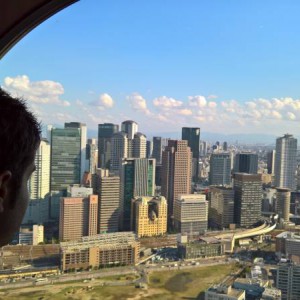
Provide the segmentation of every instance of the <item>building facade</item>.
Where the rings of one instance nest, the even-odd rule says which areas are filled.
[[[253,174],[239,173],[235,173],[234,178],[235,208],[234,206],[235,223],[243,227],[249,227],[253,225],[259,221],[261,217],[262,190],[261,174]]]
[[[289,188],[293,192],[295,188],[295,174],[297,166],[296,155],[297,157],[297,140],[292,135],[286,134],[283,137],[277,138],[276,143],[275,166],[275,187]]]
[[[205,195],[197,194],[188,194],[184,195],[180,195],[175,201],[174,206],[174,226],[177,231],[183,234],[201,234],[205,233],[207,229],[208,217],[208,203]]]
[[[209,219],[211,226],[221,229],[229,227],[229,225],[234,223],[234,191],[232,187],[226,187],[214,186],[210,188],[210,200]]]
[[[160,137],[153,137],[153,152],[152,157],[156,159],[156,163],[159,165],[161,164],[162,160],[162,138]]]
[[[234,170],[235,173],[240,173],[257,174],[258,170],[258,155],[254,153],[237,153],[235,157],[235,161]]]
[[[279,216],[281,218],[286,222],[289,222],[290,206],[291,193],[289,189],[283,188],[277,188],[276,191],[276,200],[275,211]]]
[[[229,153],[212,153],[210,159],[209,185],[230,185],[231,183],[231,157]]]
[[[75,240],[85,236],[97,235],[98,215],[98,195],[91,195],[87,197],[65,197],[61,198],[60,208],[59,229],[59,237],[60,241]]]
[[[138,132],[138,125],[135,121],[129,120],[125,120],[127,121],[123,121],[121,125],[121,131],[127,134],[128,138],[128,139],[132,140],[134,139],[134,135]]]
[[[133,265],[137,263],[139,259],[140,244],[135,234],[131,232],[119,232],[117,233],[113,233],[101,234],[89,237],[84,237],[76,241],[64,242],[60,243],[61,249],[61,268],[63,272],[74,269],[81,269],[98,268],[128,265]]]
[[[157,197],[137,197],[132,199],[131,216],[131,230],[135,232],[138,237],[160,236],[166,234],[167,230],[167,202],[164,196]]]
[[[169,226],[174,226],[173,222],[174,212],[174,203],[177,198],[182,194],[191,194],[192,172],[192,153],[188,145],[187,141],[179,140],[168,140],[168,144],[163,152],[162,157],[162,161],[161,194],[167,199],[168,203],[168,218]]]

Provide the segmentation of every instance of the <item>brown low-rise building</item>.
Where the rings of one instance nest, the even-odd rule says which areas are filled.
[[[83,269],[113,266],[128,265],[132,265],[138,263],[139,255],[140,243],[137,238],[137,236],[132,232],[120,232],[116,233],[110,233],[97,235],[88,237],[84,237],[78,240],[67,242],[60,242],[61,266],[62,271],[66,271],[74,269]]]

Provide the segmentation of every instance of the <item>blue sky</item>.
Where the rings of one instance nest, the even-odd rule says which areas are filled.
[[[299,1],[237,1],[188,0],[114,1],[82,0],[59,13],[40,25],[16,45],[0,62],[0,84],[9,91],[29,99],[32,108],[45,123],[61,123],[72,120],[86,122],[90,128],[96,128],[98,123],[107,122],[119,123],[125,119],[135,119],[143,132],[177,131],[182,126],[199,126],[205,131],[235,133],[267,133],[279,135],[285,132],[297,133],[299,129],[300,111],[300,42]]]

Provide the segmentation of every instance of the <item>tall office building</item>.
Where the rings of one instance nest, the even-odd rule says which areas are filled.
[[[146,136],[143,134],[139,132],[134,135],[134,137],[132,143],[133,148],[132,155],[131,157],[136,158],[146,158],[147,142]]]
[[[43,139],[40,144],[37,150],[35,158],[35,163],[36,169],[31,176],[28,184],[29,190],[29,198],[31,201],[34,200],[44,199],[44,198],[50,191],[50,145],[47,140]]]
[[[210,159],[210,163],[209,184],[211,185],[230,185],[231,183],[231,157],[229,153],[212,153]]]
[[[206,141],[201,141],[200,146],[200,155],[202,156],[206,156],[207,154],[208,149],[208,145]]]
[[[297,154],[297,140],[293,136],[289,134],[285,134],[283,137],[277,138],[276,143],[275,166],[275,186],[278,187],[288,188],[293,191],[295,188],[295,174],[297,166],[296,156]]]
[[[196,127],[197,128],[183,127],[182,130],[182,140],[184,140],[188,141],[188,145],[190,148],[192,152],[193,157],[192,170],[193,180],[197,182],[199,175],[199,171],[200,143],[200,128]]]
[[[223,149],[224,151],[228,151],[228,144],[225,140],[225,142],[223,142]]]
[[[123,121],[121,125],[121,131],[127,134],[128,138],[128,139],[132,140],[134,139],[134,135],[138,132],[138,125],[135,121],[129,120],[125,121]]]
[[[277,288],[280,289],[282,294],[281,299],[284,300],[293,300],[300,299],[300,265],[298,264],[299,265],[292,263],[286,262],[288,263],[280,263],[277,268],[276,285]]]
[[[136,197],[132,199],[131,212],[131,230],[135,232],[138,237],[157,236],[166,234],[167,230],[167,202],[164,196],[157,197]]]
[[[109,168],[110,166],[111,146],[111,139],[114,133],[117,133],[119,130],[119,125],[114,124],[110,123],[105,123],[103,124],[99,124],[98,127],[98,167],[103,168]]]
[[[53,128],[51,135],[52,142],[51,143],[51,156],[50,179],[50,187],[51,191],[65,191],[69,185],[74,184],[79,184],[81,181],[81,163],[82,145],[81,128]],[[86,157],[84,154],[84,163]]]
[[[60,208],[59,231],[59,237],[60,241],[75,240],[85,236],[97,235],[98,212],[98,195],[91,195],[87,197],[67,197],[61,198]]]
[[[149,140],[147,140],[146,151],[146,158],[152,158],[153,148],[153,142]]]
[[[235,173],[240,173],[257,174],[258,168],[258,155],[253,153],[237,153],[235,157],[235,161],[234,170]]]
[[[230,227],[229,225],[234,223],[234,191],[232,187],[225,187],[221,186],[219,187],[215,186],[210,188],[210,203],[209,216],[209,220],[212,226],[221,229]]]
[[[77,122],[68,122],[70,123],[65,123],[65,129],[72,128],[80,130],[80,179],[82,179],[84,174],[86,170],[86,153],[87,133],[87,129],[86,124]]]
[[[98,164],[98,148],[95,139],[88,139],[88,142],[86,146],[86,165],[87,163],[86,169],[90,174],[94,174],[96,172]]]
[[[178,199],[175,200],[174,207],[174,223],[175,229],[179,232],[183,234],[203,234],[207,230],[208,214],[208,203],[205,195],[197,194],[187,194],[185,195],[179,195]]]
[[[162,160],[162,138],[160,137],[153,137],[153,152],[152,157],[156,159],[156,162],[158,165],[161,164]]]
[[[169,140],[168,145],[163,152],[162,157],[162,164],[161,187],[161,194],[167,199],[168,203],[168,218],[169,226],[173,226],[173,219],[174,213],[173,209],[175,200],[182,194],[191,194],[192,172],[192,152],[188,146],[188,142],[184,140]]]
[[[285,222],[289,222],[290,207],[291,197],[291,192],[289,189],[283,188],[276,188],[276,202],[275,209],[276,213],[280,216],[278,217],[282,218]]]
[[[235,173],[234,178],[234,187],[235,201],[234,206],[235,223],[243,227],[249,227],[253,225],[259,221],[261,217],[262,190],[262,181],[261,174]]]
[[[277,151],[273,150],[267,153],[267,164],[268,174],[274,174],[275,172],[275,156],[276,152]]]
[[[110,170],[115,172],[119,172],[121,164],[123,158],[125,158],[129,157],[128,152],[128,143],[129,143],[127,135],[125,132],[118,132],[114,134],[113,135],[111,139],[111,155]]]
[[[134,197],[143,196],[154,196],[155,192],[155,159],[137,158],[128,158],[122,160],[121,173],[121,195],[120,199],[121,221],[121,230],[130,230],[131,201]]]
[[[109,170],[105,169],[98,169],[96,174],[93,175],[93,188],[94,194],[98,194],[98,233],[116,232],[119,230],[120,212],[120,176],[109,176]]]

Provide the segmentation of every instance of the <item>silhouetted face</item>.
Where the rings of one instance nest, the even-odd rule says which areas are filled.
[[[31,163],[28,165],[20,179],[20,182],[15,183],[10,179],[8,179],[7,186],[3,186],[3,181],[0,189],[3,193],[3,188],[7,188],[7,192],[4,197],[3,208],[2,212],[0,214],[0,246],[3,246],[9,243],[13,237],[14,234],[19,231],[20,226],[28,205],[29,198],[28,187],[27,183],[31,175],[35,169],[34,160],[34,155]]]

